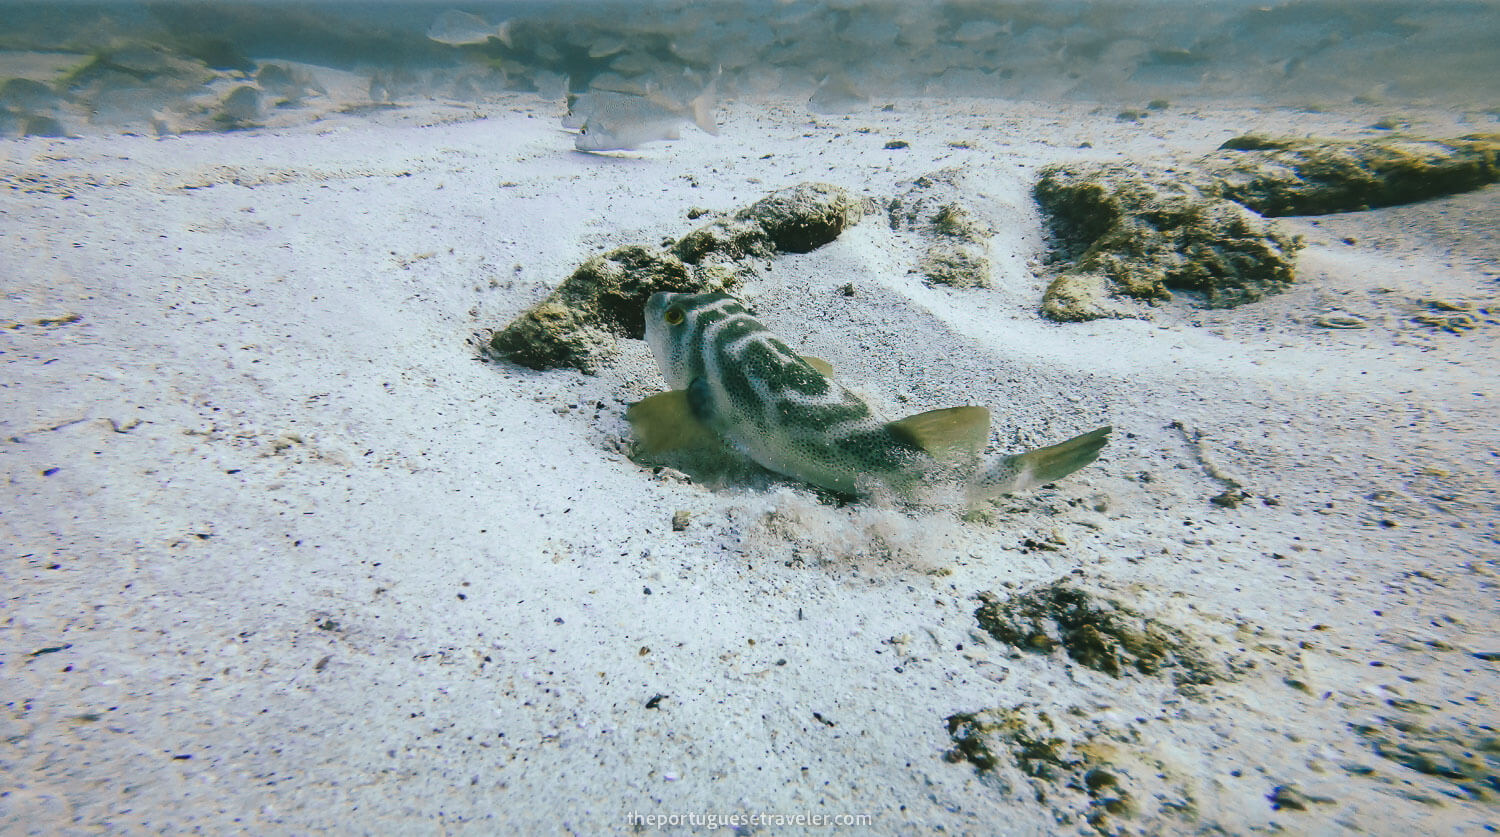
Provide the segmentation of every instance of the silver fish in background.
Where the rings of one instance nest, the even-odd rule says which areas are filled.
[[[564,74],[541,70],[534,73],[532,77],[533,84],[541,97],[546,100],[554,102],[561,102],[566,100],[569,81],[569,77]]]
[[[596,90],[568,97],[569,112],[562,125],[579,130],[575,143],[575,149],[588,151],[631,150],[649,142],[680,139],[680,126],[690,122],[711,135],[717,135],[715,82],[710,82],[708,87],[683,105],[660,93],[645,95]]]
[[[695,295],[663,292],[649,298],[645,316],[646,340],[671,391],[646,398],[626,410],[641,452],[648,457],[694,448],[710,449],[719,441],[770,470],[845,495],[890,494],[909,499],[925,484],[957,477],[971,502],[1052,482],[1095,461],[1111,430],[1108,425],[1052,446],[983,461],[982,451],[989,438],[990,416],[986,407],[968,406],[936,410],[889,422],[878,416],[862,399],[833,380],[827,363],[799,355],[757,321],[737,299],[721,293]]]
[[[870,107],[870,98],[849,79],[841,74],[836,74],[824,78],[809,99],[807,104],[809,112],[821,115],[846,115],[866,110]]]
[[[477,15],[457,10],[449,10],[440,14],[425,33],[430,40],[454,46],[460,46],[485,43],[491,38],[495,38],[510,47],[510,22],[506,21],[493,25]]]

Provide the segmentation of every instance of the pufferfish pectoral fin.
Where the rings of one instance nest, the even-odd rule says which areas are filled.
[[[804,355],[800,358],[819,373],[825,377],[832,378],[834,374],[833,366],[827,361],[813,356]]]
[[[699,420],[690,402],[688,390],[674,390],[648,397],[626,408],[626,417],[633,429],[638,452],[648,457],[688,450],[710,450],[724,448],[720,438]]]
[[[987,408],[976,406],[966,406],[932,410],[888,423],[887,428],[898,437],[920,448],[938,459],[944,459],[978,455],[987,444],[990,428],[990,414]]]

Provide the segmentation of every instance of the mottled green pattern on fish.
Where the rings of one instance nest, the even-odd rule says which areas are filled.
[[[983,407],[964,407],[933,411],[891,423],[878,416],[856,395],[836,382],[774,335],[737,300],[726,294],[657,293],[648,300],[645,319],[647,340],[672,391],[635,404],[627,414],[645,446],[665,449],[684,446],[709,434],[767,468],[837,492],[860,495],[884,487],[903,494],[942,469],[957,466],[968,472],[971,496],[990,496],[1057,478],[1094,460],[1105,441],[1107,427],[1052,447],[1003,458],[979,469],[979,454],[988,438],[989,414]]]

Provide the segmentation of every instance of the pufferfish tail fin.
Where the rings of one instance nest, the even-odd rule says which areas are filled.
[[[1057,480],[1078,470],[1095,461],[1103,447],[1107,444],[1111,426],[1104,426],[1060,443],[1000,458],[979,474],[969,487],[970,498],[976,500],[1027,489]]]

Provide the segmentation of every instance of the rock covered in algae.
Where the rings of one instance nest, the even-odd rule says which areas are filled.
[[[489,340],[491,354],[536,369],[572,367],[591,374],[618,351],[617,337],[644,337],[644,307],[651,294],[661,291],[700,293],[733,290],[742,272],[733,262],[748,257],[766,257],[779,251],[806,252],[830,241],[863,214],[863,204],[839,187],[813,182],[777,191],[750,206],[688,234],[667,251],[632,244],[588,259],[545,300],[527,310]]]
[[[1054,279],[1043,298],[1043,314],[1057,321],[1078,321],[1109,317],[1143,316],[1147,311],[1141,304],[1170,300],[1172,288],[1200,292],[1210,307],[1232,307],[1281,291],[1295,279],[1295,255],[1302,243],[1273,223],[1229,200],[1209,195],[1178,174],[1136,166],[1113,164],[1077,164],[1045,168],[1033,192],[1048,218],[1059,256],[1073,263]]]
[[[1136,165],[1072,164],[1045,168],[1034,192],[1055,237],[1057,255],[1071,263],[1053,280],[1044,297],[1043,314],[1059,322],[1146,315],[1144,304],[1169,300],[1172,289],[1199,291],[1210,307],[1234,307],[1282,291],[1295,280],[1295,256],[1301,241],[1279,229],[1269,217],[1351,211],[1411,202],[1466,191],[1500,181],[1500,133],[1445,140],[1387,137],[1353,141],[1245,136],[1226,141],[1218,151],[1181,170]]]
[[[658,291],[707,292],[728,290],[737,282],[737,274],[719,265],[689,266],[670,253],[631,244],[591,258],[574,271],[547,299],[527,310],[491,338],[490,349],[497,356],[536,369],[572,367],[591,374],[617,352],[617,337],[641,338],[644,334],[644,306],[650,295]]]
[[[1249,135],[1227,140],[1218,151],[1200,161],[1199,185],[1206,193],[1235,201],[1265,216],[1310,215],[1352,211],[1402,204],[1472,190],[1500,180],[1500,133],[1441,140],[1395,136],[1353,141],[1301,138],[1280,139]]]
[[[930,246],[919,263],[918,269],[929,282],[957,288],[981,288],[989,286],[990,263],[987,257],[977,246],[959,242],[939,241]]]
[[[710,258],[734,260],[750,257],[767,258],[778,252],[805,253],[832,241],[848,226],[856,222],[864,214],[864,204],[840,187],[822,183],[806,183],[776,191],[728,217],[716,220],[683,237],[672,250],[684,263],[695,264]]]
[[[618,352],[612,335],[592,323],[586,315],[578,310],[550,299],[542,302],[525,311],[503,330],[492,337],[489,348],[496,355],[534,369],[573,367],[586,372],[594,372],[598,365]]]
[[[974,613],[981,627],[998,640],[1026,650],[1047,653],[1060,649],[1079,664],[1115,677],[1124,676],[1130,669],[1146,675],[1170,675],[1176,684],[1206,684],[1227,678],[1225,668],[1213,661],[1183,631],[1144,616],[1118,602],[1098,596],[1064,578],[1003,600],[990,593],[978,594],[982,605]]]
[[[967,762],[1010,792],[1028,786],[1034,799],[1046,808],[1059,825],[1066,823],[1089,828],[1098,834],[1171,833],[1196,818],[1188,781],[1141,744],[1138,734],[1083,716],[1077,709],[1050,712],[1035,705],[1022,704],[951,715],[944,720],[954,747],[944,756],[948,762]],[[1089,833],[1080,827],[1076,833]]]

